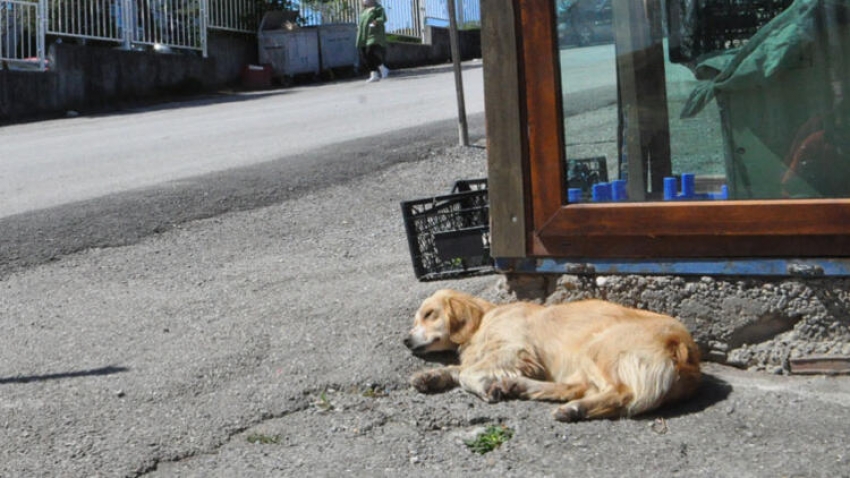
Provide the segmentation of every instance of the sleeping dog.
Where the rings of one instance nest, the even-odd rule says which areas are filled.
[[[411,378],[411,385],[422,393],[442,392],[458,386],[489,402],[516,398],[564,403],[553,412],[557,420],[569,422],[585,419],[633,416],[692,395],[700,383],[699,351],[688,330],[675,318],[598,300],[587,300],[546,307],[523,302],[497,306],[482,299],[452,290],[440,290],[424,301],[415,316],[413,328],[403,342],[416,356],[441,351],[458,351],[461,364],[420,371]]]

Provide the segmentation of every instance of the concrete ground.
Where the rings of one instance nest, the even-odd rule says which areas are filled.
[[[562,424],[551,419],[552,404],[514,401],[490,405],[458,390],[441,395],[419,395],[406,384],[411,372],[432,365],[410,355],[401,342],[419,302],[437,288],[448,286],[492,298],[499,297],[497,275],[434,283],[418,283],[413,275],[398,202],[447,192],[455,180],[485,176],[485,153],[481,147],[461,148],[441,142],[406,152],[410,160],[371,169],[366,174],[295,189],[258,208],[226,212],[164,227],[139,239],[28,261],[0,276],[0,477],[101,477],[436,476],[705,476],[709,477],[850,476],[850,380],[846,377],[793,377],[756,374],[708,364],[706,381],[694,401],[638,419]],[[512,429],[512,438],[490,454],[475,454],[464,444],[492,424]],[[472,139],[482,144],[480,120]],[[266,169],[233,173],[263,175]]]

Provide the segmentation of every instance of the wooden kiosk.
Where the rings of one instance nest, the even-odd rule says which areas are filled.
[[[782,275],[850,275],[850,195],[839,197],[776,198],[755,200],[687,201],[661,201],[660,196],[664,178],[672,175],[670,117],[665,86],[665,48],[670,48],[662,26],[661,2],[654,0],[613,2],[618,106],[618,159],[628,177],[628,202],[568,202],[565,145],[572,132],[565,127],[556,10],[553,0],[482,0],[482,46],[484,61],[492,254],[499,269],[505,272],[541,272],[564,273],[588,267],[595,272],[619,272]]]

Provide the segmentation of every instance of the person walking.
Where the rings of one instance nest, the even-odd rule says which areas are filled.
[[[384,9],[376,0],[362,0],[362,9],[358,22],[358,32],[356,44],[364,65],[370,72],[370,76],[367,82],[375,82],[389,75],[389,69],[383,64],[387,45],[385,26],[387,19]]]

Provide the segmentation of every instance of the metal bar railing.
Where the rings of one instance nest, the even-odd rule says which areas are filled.
[[[361,10],[360,0],[338,0],[333,2],[314,2],[304,1],[298,4],[299,13],[303,23],[309,26],[326,24],[345,23],[356,23],[359,14]]]
[[[127,47],[134,45],[146,45],[206,51],[207,0],[49,0],[48,5],[48,34],[64,37],[121,42]]]
[[[360,0],[338,0],[333,2],[317,2],[303,1],[298,5],[301,18],[303,23],[308,26],[335,23],[356,23],[362,8]],[[387,15],[386,33],[408,36],[422,37],[422,20],[419,0],[382,0],[381,3]],[[479,0],[474,0],[477,5]]]
[[[48,34],[85,39],[112,41],[122,41],[121,14],[116,15],[116,8],[120,8],[121,4],[112,0],[54,0],[47,3],[48,16],[47,27]]]
[[[455,11],[456,9],[458,27],[462,28],[480,24],[481,19],[480,0],[456,0]],[[429,20],[448,21],[448,5],[446,0],[427,0],[425,3],[425,15]]]
[[[209,0],[208,8],[208,28],[219,30],[250,33],[255,33],[257,29],[259,21],[259,10],[255,1],[236,0]]]
[[[421,37],[421,25],[416,20],[414,13],[419,9],[414,7],[416,3],[409,0],[386,0],[383,4],[387,15],[387,32],[394,34],[415,37]]]
[[[44,69],[46,57],[44,50],[44,23],[39,0],[0,0],[0,60],[4,63],[15,67]]]
[[[256,0],[0,0],[0,60],[8,64],[36,65],[44,70],[46,59],[45,35],[121,43],[127,50],[135,45],[148,45],[160,50],[173,48],[198,51],[207,56],[207,36],[210,29],[255,33],[259,18],[259,8]],[[430,19],[444,20],[448,18],[446,0],[382,0],[388,18],[387,33],[421,38],[423,26]],[[356,23],[361,9],[361,0],[337,0],[329,2],[311,0],[296,1],[304,25],[316,25],[338,23]],[[457,22],[462,26],[480,23],[480,0],[457,0]]]

